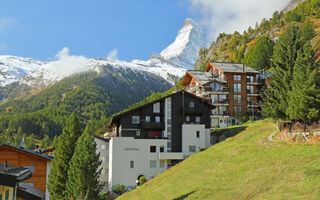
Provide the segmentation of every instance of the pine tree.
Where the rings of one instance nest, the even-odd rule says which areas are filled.
[[[303,36],[301,29],[295,25],[291,25],[286,31],[279,39],[277,43],[274,48],[273,63],[274,67],[274,71],[270,81],[268,83],[269,88],[265,92],[266,97],[264,98],[262,107],[264,114],[277,120],[280,119],[286,120],[289,119],[288,112],[288,92],[291,91],[291,82],[293,78],[293,70],[298,53],[303,47],[306,41]]]
[[[292,89],[289,93],[289,103],[288,101],[289,109],[289,116],[291,120],[299,120],[305,122],[314,122],[320,120],[320,114],[319,110],[320,106],[320,76],[318,72],[318,66],[315,60],[312,47],[310,42],[307,42],[304,46],[303,51],[298,52],[298,57],[294,67],[293,78],[291,83]]]
[[[54,154],[54,158],[52,162],[52,168],[49,175],[48,182],[48,188],[51,200],[60,200],[69,199],[67,195],[66,188],[66,184],[68,177],[69,163],[73,155],[75,146],[78,139],[81,135],[81,130],[79,121],[78,117],[73,113],[69,118],[66,123],[66,127],[63,129],[63,133],[59,137],[56,146],[56,150]]]
[[[96,153],[96,145],[94,141],[94,137],[86,131],[81,136],[77,142],[73,157],[72,158],[69,165],[68,177],[67,186],[68,195],[73,199],[90,200],[98,200],[102,187],[99,181],[101,170],[99,167],[101,165],[101,161],[99,159],[99,154]]]
[[[259,37],[257,41],[254,45],[254,46],[250,48],[245,56],[244,62],[250,67],[251,67],[257,70],[266,69],[270,68],[272,63],[271,58],[272,60],[274,43],[269,36],[261,36],[263,37]]]

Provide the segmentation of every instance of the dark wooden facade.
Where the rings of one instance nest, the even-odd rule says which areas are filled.
[[[165,131],[165,99],[171,97],[172,134],[172,152],[182,152],[182,124],[186,124],[190,123],[196,124],[196,118],[200,116],[200,120],[199,124],[204,124],[206,128],[210,128],[210,117],[211,109],[215,107],[213,106],[205,100],[185,91],[180,91],[144,105],[113,117],[109,125],[115,128],[116,136],[123,137],[134,137],[138,139],[168,139],[163,137],[162,131]],[[160,113],[153,113],[153,105],[160,102]],[[133,124],[132,121],[133,116],[140,116],[140,124]],[[194,102],[194,108],[190,108],[190,102]],[[150,122],[146,122],[146,116],[150,116]],[[155,117],[160,117],[160,122],[155,121]],[[190,121],[186,122],[186,116],[190,117]]]

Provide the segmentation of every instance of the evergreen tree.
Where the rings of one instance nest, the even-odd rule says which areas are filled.
[[[52,162],[52,168],[49,175],[48,182],[48,188],[51,200],[60,200],[69,199],[66,191],[66,184],[68,177],[69,163],[73,155],[75,146],[77,141],[81,134],[80,124],[78,117],[74,114],[72,114],[67,121],[66,126],[63,130],[63,132],[58,138],[54,155],[54,158]]]
[[[274,71],[270,81],[268,83],[269,88],[265,92],[265,97],[263,100],[263,104],[262,106],[264,114],[277,120],[280,119],[286,120],[289,119],[288,114],[288,91],[291,91],[291,82],[293,78],[293,70],[297,56],[298,52],[302,49],[305,42],[301,29],[298,26],[292,25],[286,31],[279,39],[277,43],[274,48],[273,63],[274,67]]]
[[[68,177],[67,186],[68,196],[73,199],[90,200],[98,200],[101,192],[102,186],[99,182],[100,172],[101,174],[101,169],[99,169],[101,162],[99,159],[99,154],[96,153],[96,144],[92,135],[85,131],[81,136],[77,142],[75,150],[69,165]]]
[[[319,110],[320,106],[320,77],[318,71],[318,66],[316,63],[313,52],[312,47],[310,42],[307,42],[304,47],[303,50],[298,53],[298,57],[294,67],[293,75],[293,79],[291,83],[292,89],[289,93],[289,100],[288,104],[289,106],[288,110],[289,116],[291,120],[298,120],[306,122],[314,122],[320,120],[320,114]]]
[[[47,135],[41,140],[40,145],[42,148],[46,148],[50,146],[50,139],[48,135]]]
[[[244,62],[250,67],[251,67],[257,70],[266,69],[270,68],[272,63],[271,58],[272,60],[274,43],[269,36],[261,36],[263,37],[259,37],[257,41],[254,45],[254,46],[250,48],[245,56]]]

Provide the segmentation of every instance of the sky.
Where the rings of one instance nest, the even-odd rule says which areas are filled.
[[[186,17],[191,17],[202,25],[210,41],[214,41],[219,32],[232,33],[236,30],[241,31],[247,29],[249,25],[254,26],[256,21],[261,21],[263,17],[270,17],[274,11],[282,9],[289,0],[166,0],[56,0],[52,1],[38,0],[1,0],[0,5],[0,54],[30,57],[45,61],[50,61],[61,58],[58,56],[67,49],[67,54],[98,58],[115,58],[128,61],[135,59],[147,60],[153,52],[159,53],[171,43],[173,42]]]

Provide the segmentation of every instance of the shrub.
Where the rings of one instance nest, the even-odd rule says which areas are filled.
[[[118,184],[114,186],[113,189],[115,193],[121,195],[123,193],[124,193],[125,190],[125,186],[123,185]]]
[[[139,186],[142,186],[145,182],[146,184],[147,180],[145,176],[141,176],[141,178],[140,176],[138,182]]]

